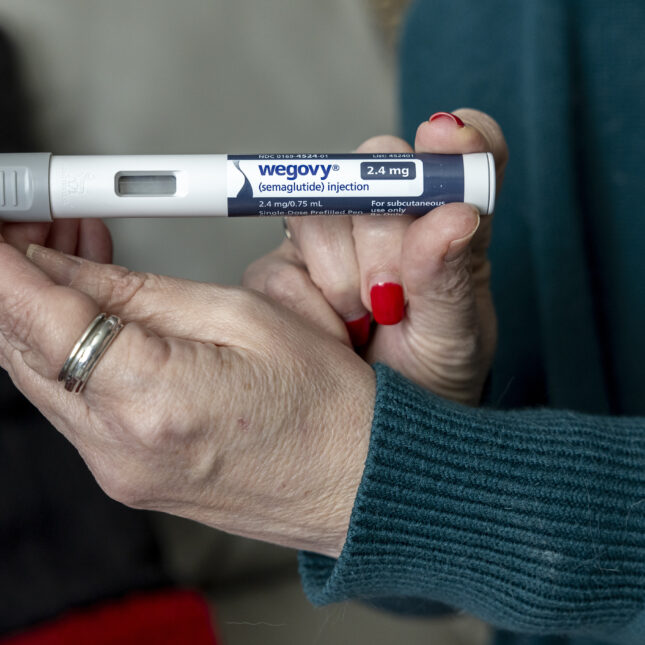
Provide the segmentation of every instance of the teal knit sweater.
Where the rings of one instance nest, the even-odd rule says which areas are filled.
[[[645,85],[645,4],[638,0],[425,0],[412,4],[401,49],[403,127],[410,140],[418,123],[436,111],[471,105],[490,113],[503,125],[512,156],[497,212],[492,249],[493,289],[500,322],[500,346],[492,374],[489,403],[477,410],[453,404],[420,389],[386,367],[377,365],[377,396],[370,448],[344,549],[338,561],[310,554],[301,554],[302,583],[313,602],[320,604],[356,598],[410,612],[428,612],[435,601],[472,613],[507,631],[496,635],[497,644],[592,643],[645,644],[645,208],[642,203]]]

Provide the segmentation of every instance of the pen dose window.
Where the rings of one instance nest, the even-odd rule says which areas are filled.
[[[119,196],[170,196],[176,194],[177,190],[177,180],[175,175],[171,174],[119,174],[116,179],[116,191]]]

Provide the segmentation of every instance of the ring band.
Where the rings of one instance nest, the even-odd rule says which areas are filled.
[[[90,323],[73,348],[58,375],[58,382],[64,381],[64,386],[67,391],[78,394],[83,390],[94,369],[103,355],[123,328],[123,324],[119,316],[101,313]]]

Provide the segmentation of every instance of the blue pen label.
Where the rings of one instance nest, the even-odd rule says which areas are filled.
[[[227,164],[228,206],[229,216],[254,215],[262,216],[322,214],[326,215],[385,214],[422,214],[442,204],[464,200],[464,178],[463,159],[461,155],[397,154],[309,155],[303,154],[253,155],[229,156]]]

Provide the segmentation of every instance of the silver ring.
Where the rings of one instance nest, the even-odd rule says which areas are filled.
[[[123,324],[118,316],[101,313],[90,323],[73,348],[58,375],[58,382],[64,382],[65,390],[78,394],[83,390],[94,369],[103,355],[123,328]]]
[[[290,230],[288,226],[288,222],[286,217],[282,217],[283,225],[284,234],[285,238],[290,241],[292,240],[292,235]]]

